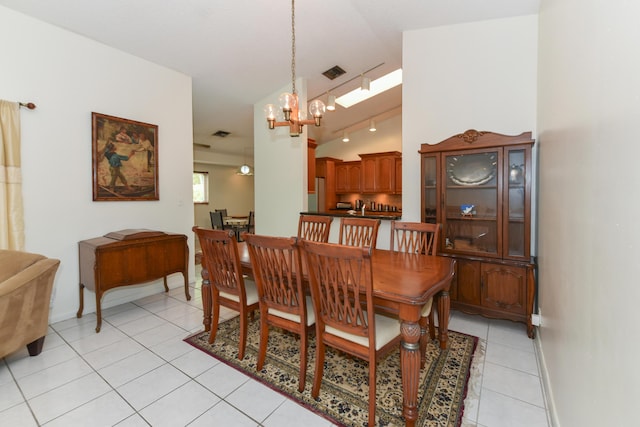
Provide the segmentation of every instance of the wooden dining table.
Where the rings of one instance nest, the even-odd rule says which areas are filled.
[[[407,426],[413,427],[418,416],[417,401],[421,363],[421,353],[425,350],[420,348],[421,329],[419,323],[422,307],[432,296],[437,306],[439,325],[439,344],[441,349],[446,349],[448,340],[448,322],[450,307],[449,291],[455,269],[455,260],[451,258],[410,253],[393,252],[388,250],[374,249],[372,253],[373,291],[374,303],[385,311],[397,313],[401,323],[401,337],[400,356],[403,390],[403,414]],[[240,260],[244,274],[252,277],[253,273],[246,242],[239,242],[238,247]],[[211,297],[211,289],[205,289],[204,280],[202,290],[203,296],[204,324],[206,331],[211,329],[211,301],[206,300]]]

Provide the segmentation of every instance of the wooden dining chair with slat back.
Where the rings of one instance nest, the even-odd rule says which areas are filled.
[[[256,369],[262,370],[265,360],[270,326],[284,329],[300,336],[300,349],[299,392],[304,391],[306,375],[308,338],[314,327],[315,319],[311,297],[306,295],[302,282],[302,267],[300,253],[296,238],[274,237],[244,233],[242,237],[246,241],[258,291],[260,308],[260,342]]]
[[[307,267],[316,319],[316,359],[312,397],[318,398],[323,374],[326,345],[367,361],[369,365],[369,425],[375,425],[376,393],[376,363],[383,356],[398,346],[400,341],[400,321],[396,318],[376,314],[373,299],[373,277],[371,261],[371,248],[351,247],[335,244],[314,242],[303,240],[301,244],[304,250],[304,257]]]
[[[305,215],[300,215],[298,227],[298,238],[313,241],[327,243],[329,238],[330,229],[333,218],[327,216]]]
[[[377,240],[378,230],[381,222],[379,219],[367,218],[342,217],[340,223],[339,240],[339,244],[349,246],[370,247],[375,249]]]
[[[390,227],[391,231],[390,242],[390,251],[424,254],[436,256],[438,248],[440,224],[416,222],[405,222],[391,221]],[[420,323],[421,331],[420,343],[421,347],[421,366],[424,367],[426,360],[426,356],[425,352],[427,341],[427,326],[431,341],[436,338],[434,321],[433,298],[430,298],[428,302],[422,308]]]
[[[219,321],[220,305],[240,312],[240,334],[238,359],[242,360],[245,352],[248,322],[248,316],[259,308],[258,292],[254,282],[243,277],[235,233],[231,230],[212,230],[195,226],[193,230],[198,237],[202,251],[202,261],[203,265],[202,276],[202,293],[203,305],[210,304],[212,313],[209,343],[213,343],[216,337]]]

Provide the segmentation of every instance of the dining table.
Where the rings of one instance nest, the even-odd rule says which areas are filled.
[[[421,362],[426,348],[421,348],[420,339],[422,332],[419,323],[422,307],[433,297],[437,308],[439,325],[439,347],[446,350],[448,342],[448,323],[450,308],[449,290],[455,273],[455,259],[447,257],[373,249],[371,258],[372,264],[373,289],[374,303],[385,312],[396,313],[401,323],[400,330],[401,335],[400,358],[403,392],[403,415],[407,426],[414,427],[418,414],[417,403]],[[205,330],[211,330],[211,290],[207,281],[203,280],[202,291]],[[238,242],[238,249],[242,273],[252,278],[253,274],[248,248],[245,242]],[[306,283],[306,267],[303,262],[303,276]],[[209,277],[205,270],[202,277]]]

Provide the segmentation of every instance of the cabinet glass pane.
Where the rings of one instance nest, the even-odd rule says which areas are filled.
[[[525,182],[525,150],[510,150],[508,153],[509,174],[507,178],[508,182],[508,192],[506,201],[508,209],[508,256],[525,256],[525,245],[525,201],[527,197]]]
[[[445,247],[450,250],[466,252],[478,252],[494,255],[498,253],[498,231],[497,227],[498,215],[498,194],[497,181],[499,156],[497,150],[479,153],[446,155],[444,159],[445,199],[444,221]]]
[[[423,222],[432,223],[436,223],[437,202],[436,181],[436,157],[425,157],[423,160],[424,180],[423,184],[424,202]]]

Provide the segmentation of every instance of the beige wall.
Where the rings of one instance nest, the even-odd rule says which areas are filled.
[[[540,184],[539,201],[539,294],[543,325],[539,333],[544,362],[554,403],[553,416],[557,426],[628,426],[638,424],[636,406],[640,398],[640,367],[638,363],[640,327],[637,318],[640,293],[638,266],[638,243],[640,239],[640,212],[638,161],[640,149],[636,135],[640,114],[640,57],[638,53],[640,4],[636,2],[613,2],[598,0],[543,0],[540,12],[539,111]]]
[[[209,178],[209,204],[198,204],[194,205],[194,224],[203,227],[211,228],[209,212],[218,209],[227,209],[229,215],[248,215],[249,211],[254,210],[254,177],[237,175],[236,172],[238,168],[233,166],[212,165],[199,163],[196,163],[192,166],[194,171],[208,172]]]
[[[62,260],[54,284],[50,317],[52,322],[74,317],[78,307],[78,241],[103,235],[112,231],[131,228],[145,228],[187,234],[191,249],[194,242],[191,231],[193,216],[192,191],[192,119],[191,78],[26,16],[0,6],[0,40],[4,40],[0,70],[0,97],[14,101],[34,102],[38,107],[35,111],[22,110],[22,155],[26,250]],[[159,201],[92,202],[91,112],[96,112],[158,125]],[[160,281],[154,285],[130,288],[109,292],[103,297],[103,308],[161,291],[162,285]],[[85,293],[85,313],[95,312],[95,299],[92,293]],[[170,286],[181,286],[180,274],[169,277]],[[193,264],[191,260],[190,279],[194,281]]]

